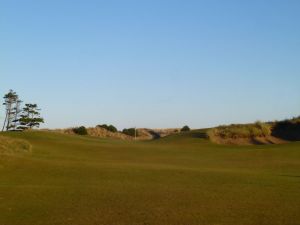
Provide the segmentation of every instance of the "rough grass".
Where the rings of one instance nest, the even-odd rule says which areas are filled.
[[[209,131],[209,135],[211,136],[215,136],[223,138],[231,138],[235,139],[240,138],[245,138],[262,137],[266,137],[271,135],[271,126],[265,123],[259,122],[254,123],[256,124],[234,124],[227,126],[220,126],[216,128],[214,128]]]
[[[31,150],[31,146],[28,141],[12,138],[8,137],[0,136],[0,155],[7,154],[14,154],[30,152]]]
[[[183,134],[179,134],[155,141],[135,142],[102,139],[45,132],[30,132],[5,134],[11,137],[25,139],[33,145],[33,153],[20,156],[11,155],[0,167],[0,225],[87,225],[92,224],[135,225],[148,224],[161,225],[172,224],[206,225],[210,224],[227,225],[237,224],[248,225],[299,225],[300,217],[300,142],[281,145],[255,146],[225,146],[213,144],[207,139],[204,131],[194,131]]]
[[[120,132],[112,132],[106,129],[99,127],[90,127],[85,129],[87,129],[87,135],[94,137],[105,138],[109,138],[125,140],[132,140],[133,138]],[[74,129],[75,128],[70,128],[66,129],[59,129],[53,130],[53,131],[65,134],[75,134]]]
[[[133,140],[136,138],[135,137],[128,135],[125,134],[121,132],[112,132],[104,128],[98,126],[96,127],[91,127],[87,128],[87,132],[89,136],[103,138],[108,138],[124,140]],[[148,140],[155,139],[176,133],[178,133],[180,129],[173,128],[175,129],[156,129],[138,128],[137,131],[138,134],[137,139],[140,140]],[[66,134],[75,134],[74,129],[75,128],[69,128],[67,129],[63,129],[47,130],[47,129],[44,131],[52,131],[61,133]]]
[[[285,143],[288,141],[300,141],[300,116],[292,119],[281,121],[271,122],[267,123],[257,122],[253,124],[234,124],[226,126],[220,126],[209,130],[208,134],[211,140],[217,143],[224,144],[272,144]]]

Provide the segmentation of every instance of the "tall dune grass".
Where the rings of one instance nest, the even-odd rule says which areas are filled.
[[[234,124],[226,126],[221,126],[214,128],[209,131],[209,135],[210,137],[215,136],[222,138],[234,138],[232,139],[242,138],[264,137],[271,135],[271,125],[265,123],[259,122],[257,122],[253,124]]]

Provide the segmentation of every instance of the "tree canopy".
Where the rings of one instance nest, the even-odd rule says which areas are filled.
[[[22,102],[17,94],[17,93],[12,90],[11,90],[6,94],[4,96],[4,101],[3,106],[4,104],[6,111],[5,118],[2,130],[3,132],[5,128],[7,131],[14,130],[20,130],[31,129],[35,127],[39,127],[41,123],[44,123],[44,119],[41,117],[39,112],[40,110],[37,105],[38,104],[28,104],[28,102],[22,110],[21,108],[21,104]]]

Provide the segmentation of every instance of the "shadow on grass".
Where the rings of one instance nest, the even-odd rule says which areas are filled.
[[[291,141],[300,141],[300,121],[296,120],[295,121],[291,120],[285,120],[287,121],[283,121],[277,122],[273,128],[272,133],[273,136],[286,140]]]
[[[300,178],[300,175],[279,175],[282,177],[287,177],[296,178]]]

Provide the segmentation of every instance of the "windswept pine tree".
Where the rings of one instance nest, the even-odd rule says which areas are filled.
[[[4,97],[4,101],[3,105],[4,105],[6,109],[5,110],[6,113],[5,118],[5,122],[4,120],[2,131],[4,131],[4,129],[9,130],[16,130],[18,126],[19,116],[21,112],[20,107],[20,105],[22,101],[19,100],[19,96],[12,90],[10,90]]]
[[[39,127],[41,123],[44,123],[44,119],[41,117],[40,116],[40,112],[39,114],[40,108],[39,110],[37,104],[25,104],[25,107],[24,107],[19,119],[19,124],[20,124],[18,128],[23,130],[27,129],[31,129],[35,127]]]
[[[12,90],[10,90],[4,97],[4,101],[3,105],[5,106],[5,119],[3,125],[2,131],[6,130],[7,131],[23,130],[27,129],[31,129],[35,127],[39,127],[41,123],[44,123],[44,119],[40,117],[40,115],[39,110],[37,104],[25,104],[25,108],[21,109],[21,104],[22,102],[17,94],[17,93]]]

